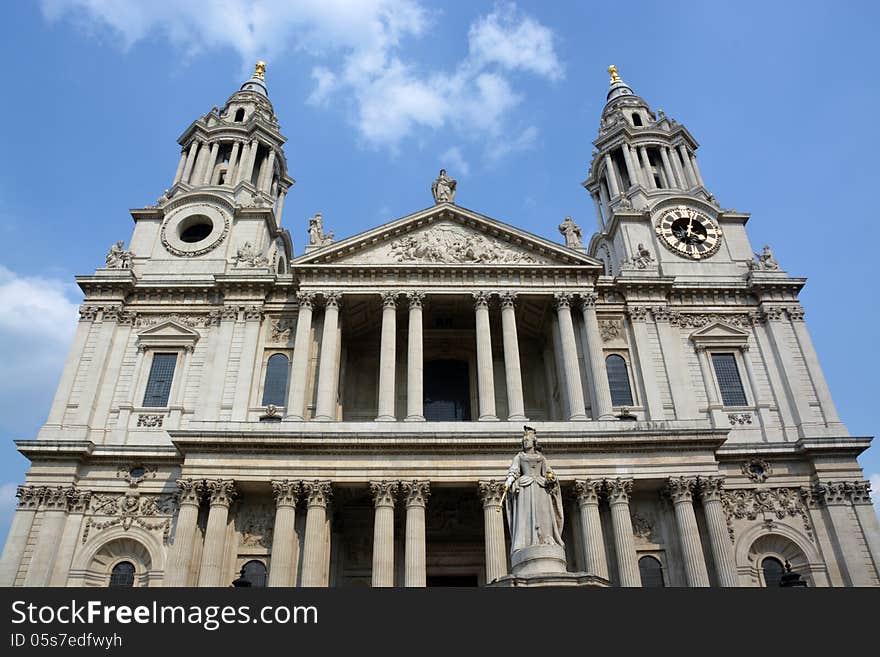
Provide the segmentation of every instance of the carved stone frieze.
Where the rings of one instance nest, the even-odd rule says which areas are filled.
[[[669,320],[672,325],[684,328],[698,328],[716,323],[721,323],[746,329],[751,326],[752,320],[749,313],[731,313],[727,314],[711,313],[686,313],[672,312],[670,316]]]
[[[728,419],[731,425],[751,425],[753,422],[753,417],[751,413],[727,413]]]
[[[136,426],[140,428],[162,428],[164,421],[164,415],[160,414],[138,414],[137,424]]]
[[[771,522],[789,517],[801,517],[806,534],[813,540],[813,530],[800,489],[781,487],[776,488],[734,489],[723,492],[722,503],[727,518],[728,530],[733,541],[734,537],[733,519],[743,520]]]
[[[295,328],[296,320],[291,317],[282,317],[271,321],[270,337],[269,338],[271,343],[285,343],[289,341],[292,332]]]
[[[654,531],[653,524],[644,516],[638,513],[633,513],[631,516],[631,520],[634,536],[645,541],[649,541],[652,540],[653,532]]]
[[[403,236],[390,244],[390,255],[396,262],[417,262],[447,264],[535,264],[539,261],[530,254],[514,250],[498,240],[465,230],[453,225],[438,225],[416,234]]]
[[[619,320],[599,320],[599,328],[600,336],[603,342],[608,342],[622,336],[623,332],[623,323]]]
[[[148,531],[162,531],[163,544],[167,544],[172,524],[172,519],[178,507],[176,495],[145,495],[133,490],[120,494],[91,494],[91,513],[85,524],[81,541],[85,543],[93,530],[100,531],[115,526],[121,526],[125,532],[134,524]]]
[[[39,506],[45,488],[38,486],[18,486],[16,492],[16,496],[18,500],[17,508],[21,510],[36,510]]]
[[[253,507],[246,507],[239,510],[236,519],[236,526],[240,534],[240,545],[247,547],[254,547],[271,548],[274,524],[274,510],[265,504]]]
[[[208,313],[180,314],[176,313],[168,314],[152,314],[146,315],[139,313],[134,324],[138,327],[150,327],[168,322],[172,322],[192,328],[199,328],[211,326],[215,323],[218,317],[216,310]]]

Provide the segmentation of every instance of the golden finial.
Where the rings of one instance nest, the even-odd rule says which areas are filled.
[[[266,63],[261,60],[256,63],[255,67],[255,71],[253,77],[261,79],[265,79]]]
[[[610,83],[613,84],[617,82],[621,82],[622,81],[619,75],[618,70],[616,66],[612,64],[607,69],[610,76]]]

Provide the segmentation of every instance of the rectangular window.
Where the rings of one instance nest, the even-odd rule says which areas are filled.
[[[747,406],[748,404],[738,370],[734,353],[712,353],[712,360],[716,376],[721,393],[723,406]]]
[[[143,402],[143,407],[166,407],[168,403],[177,357],[177,353],[154,353]]]

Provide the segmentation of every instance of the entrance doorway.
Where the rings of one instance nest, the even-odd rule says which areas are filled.
[[[427,587],[477,587],[479,583],[477,575],[429,575],[426,579],[426,583]]]
[[[471,417],[468,366],[467,362],[458,360],[432,360],[426,362],[424,368],[424,416],[427,421],[470,421]]]

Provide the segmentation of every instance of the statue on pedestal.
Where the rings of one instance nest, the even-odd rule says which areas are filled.
[[[563,222],[559,225],[558,230],[564,236],[567,248],[574,248],[579,249],[583,247],[581,230],[579,226],[574,222],[570,216],[566,216]]]
[[[456,191],[457,181],[448,176],[445,169],[441,169],[439,176],[432,184],[432,192],[435,203],[453,203]]]

